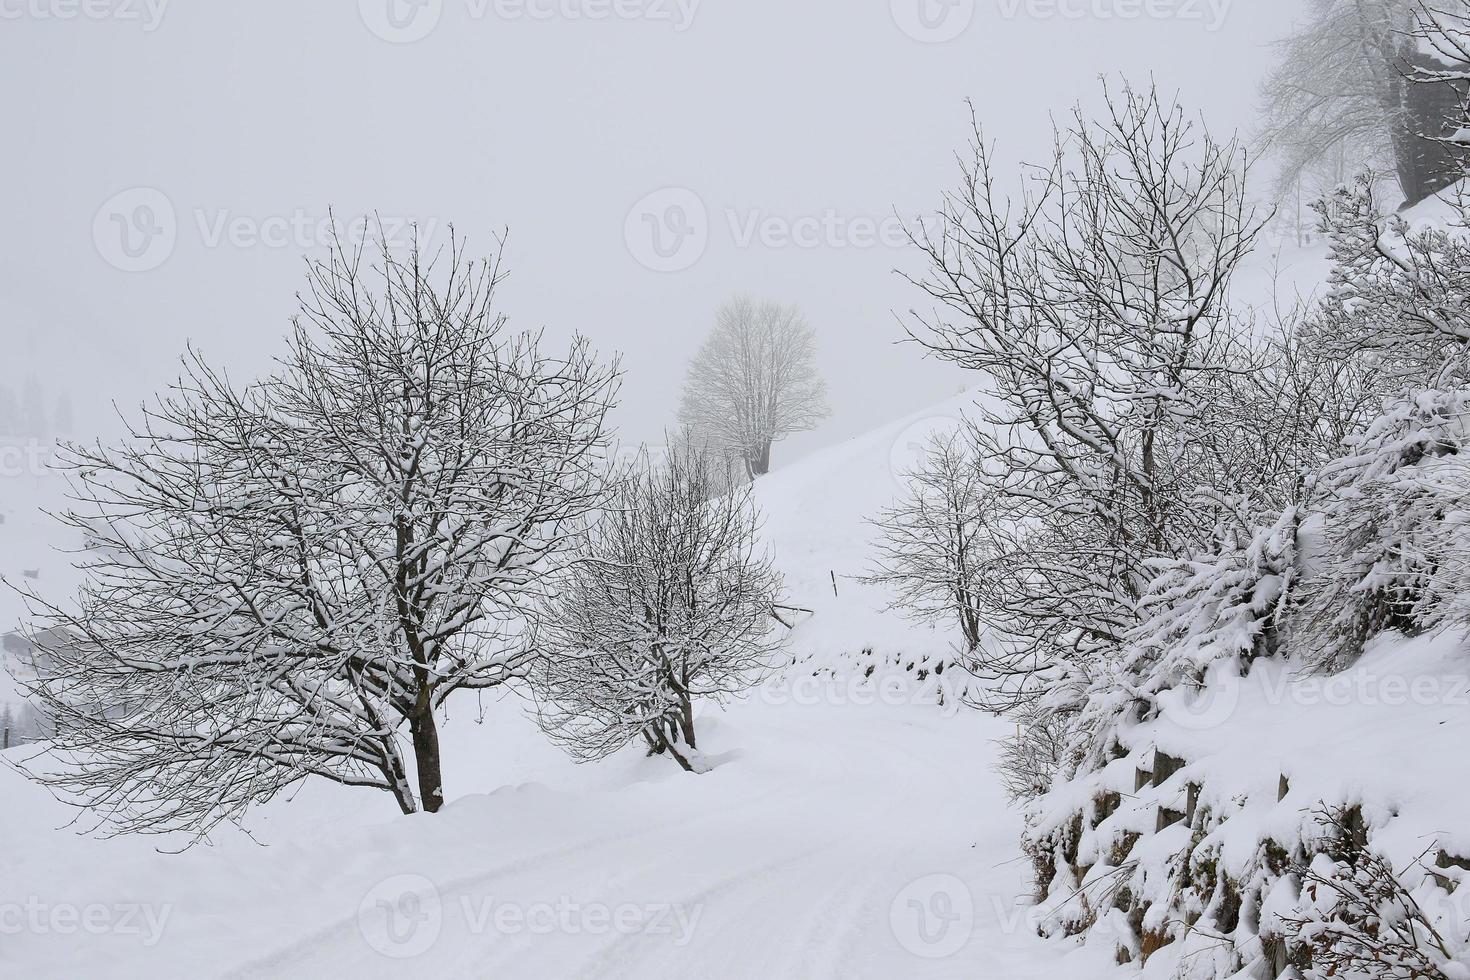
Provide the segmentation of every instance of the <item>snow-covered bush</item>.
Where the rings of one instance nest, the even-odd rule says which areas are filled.
[[[1420,390],[1395,398],[1365,432],[1348,438],[1343,456],[1324,468],[1319,478],[1321,554],[1293,640],[1293,656],[1326,671],[1352,663],[1369,637],[1390,628],[1412,633],[1441,624],[1466,620],[1470,541],[1465,522],[1470,519],[1470,389]]]
[[[1298,861],[1292,869],[1302,884],[1302,912],[1281,920],[1288,949],[1306,966],[1303,976],[1308,980],[1350,977],[1365,980],[1462,980],[1470,975],[1470,949],[1458,933],[1463,924],[1426,909],[1403,878],[1385,858],[1369,849],[1361,839],[1350,810],[1322,806],[1315,814],[1325,833],[1314,847],[1312,857]],[[1421,869],[1419,876],[1429,886],[1419,891],[1444,894],[1443,888]]]
[[[1433,386],[1464,377],[1463,353],[1470,336],[1470,242],[1467,238],[1467,203],[1463,187],[1455,190],[1442,219],[1412,224],[1403,216],[1384,213],[1369,179],[1363,177],[1316,204],[1333,262],[1327,299],[1307,322],[1307,333],[1324,351],[1342,358],[1361,357],[1383,375],[1382,393],[1389,394],[1405,386]]]
[[[669,753],[686,771],[699,768],[694,712],[695,702],[732,695],[755,684],[782,638],[773,614],[781,583],[758,539],[759,516],[751,502],[749,486],[730,488],[721,459],[707,452],[676,446],[655,465],[645,456],[621,481],[610,507],[589,529],[581,560],[560,576],[542,617],[539,659],[531,673],[543,729],[578,760],[597,760],[641,738],[653,753]]]
[[[1179,733],[1219,722],[1261,665],[1288,675],[1340,671],[1355,663],[1374,639],[1470,626],[1470,471],[1462,449],[1470,432],[1465,349],[1470,340],[1470,249],[1465,242],[1467,202],[1455,201],[1450,220],[1419,227],[1378,215],[1366,180],[1322,207],[1335,261],[1331,293],[1300,327],[1264,340],[1275,377],[1260,387],[1228,377],[1214,383],[1217,418],[1284,419],[1290,434],[1270,444],[1270,428],[1246,423],[1208,456],[1239,463],[1216,471],[1198,465],[1197,512],[1212,516],[1214,529],[1183,556],[1146,556],[1156,575],[1137,601],[1138,618],[1080,694],[1074,677],[1044,694],[1071,712],[1070,732],[1052,781],[1029,805],[1025,847],[1037,868],[1047,932],[1112,931],[1122,959],[1141,959],[1174,942],[1178,976],[1460,976],[1456,950],[1470,924],[1463,908],[1437,918],[1416,913],[1412,895],[1444,896],[1434,875],[1404,878],[1368,848],[1371,831],[1395,819],[1389,810],[1366,822],[1348,787],[1310,802],[1351,822],[1355,856],[1343,864],[1340,841],[1305,821],[1262,823],[1260,814],[1290,793],[1285,772],[1266,798],[1212,791],[1207,770],[1192,768]]]

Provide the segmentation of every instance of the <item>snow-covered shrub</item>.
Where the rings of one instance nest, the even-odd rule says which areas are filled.
[[[987,641],[977,657],[992,679],[1022,678],[1000,701],[1022,723],[1001,752],[1001,777],[1012,794],[1029,798],[1024,848],[1035,866],[1043,932],[1111,934],[1122,960],[1139,961],[1174,943],[1179,976],[1269,978],[1311,967],[1308,947],[1281,927],[1304,908],[1299,870],[1323,851],[1283,768],[1218,789],[1185,755],[1219,750],[1220,727],[1246,683],[1351,665],[1374,635],[1470,625],[1470,473],[1460,452],[1470,400],[1470,245],[1467,201],[1454,202],[1449,219],[1417,224],[1380,214],[1368,179],[1320,206],[1335,265],[1327,298],[1289,323],[1243,324],[1227,304],[1230,276],[1258,230],[1239,193],[1243,176],[1232,150],[1203,141],[1185,169],[1174,115],[1131,93],[1110,114],[1122,133],[1082,122],[1071,132],[1082,167],[1061,151],[1020,201],[997,201],[983,139],[934,229],[917,237],[932,273],[918,282],[939,310],[913,333],[932,353],[989,375],[993,395],[973,420],[991,525],[980,615]],[[1318,784],[1308,803],[1359,807],[1359,789]],[[1140,198],[1210,203],[1141,221]],[[1128,169],[1142,160],[1160,164],[1141,174]],[[1384,806],[1375,829],[1396,816]]]
[[[1292,507],[1269,524],[1251,531],[1227,531],[1214,550],[1189,559],[1154,562],[1159,572],[1141,605],[1147,616],[1132,633],[1110,672],[1093,683],[1073,724],[1053,781],[1028,807],[1028,832],[1022,844],[1041,873],[1043,903],[1064,907],[1080,891],[1099,914],[1120,911],[1126,925],[1124,947],[1137,958],[1178,937],[1179,917],[1221,916],[1227,899],[1218,876],[1208,872],[1191,879],[1189,852],[1145,862],[1132,853],[1136,841],[1159,827],[1144,823],[1130,824],[1118,813],[1124,797],[1135,792],[1134,772],[1146,772],[1161,784],[1179,763],[1132,746],[1127,733],[1158,718],[1165,703],[1186,703],[1208,695],[1210,684],[1243,674],[1255,660],[1276,655],[1298,573],[1299,512]],[[1073,932],[1064,916],[1056,928]],[[1209,816],[1201,811],[1199,827],[1203,831]]]
[[[1391,385],[1434,385],[1445,371],[1463,376],[1462,354],[1470,336],[1470,243],[1467,239],[1467,202],[1459,190],[1445,219],[1414,226],[1400,215],[1385,215],[1374,194],[1372,181],[1365,176],[1316,205],[1328,241],[1333,265],[1329,280],[1330,293],[1308,326],[1314,341],[1341,358],[1364,357],[1381,370]]]
[[[773,613],[781,581],[758,542],[759,516],[750,500],[750,487],[728,488],[721,460],[704,451],[675,446],[656,466],[645,455],[620,483],[611,507],[590,528],[582,558],[560,577],[541,620],[540,657],[531,674],[543,730],[579,760],[599,759],[641,738],[653,753],[668,753],[686,770],[699,768],[694,720],[695,701],[732,695],[753,685],[780,641]]]
[[[1409,280],[1395,279],[1394,289],[1334,295],[1308,337],[1320,350],[1345,354],[1364,367],[1345,391],[1335,423],[1351,432],[1331,459],[1326,439],[1296,457],[1298,488],[1262,481],[1257,499],[1241,498],[1206,546],[1187,559],[1154,559],[1159,574],[1139,602],[1140,622],[1112,658],[1110,672],[1090,685],[1053,784],[1029,806],[1025,848],[1037,866],[1050,930],[1065,933],[1098,927],[1061,912],[1085,894],[1095,921],[1118,931],[1120,958],[1139,959],[1173,942],[1180,976],[1211,978],[1234,976],[1460,976],[1445,954],[1429,956],[1434,972],[1406,954],[1368,970],[1362,957],[1375,941],[1414,946],[1424,925],[1408,913],[1374,919],[1362,903],[1398,901],[1423,886],[1393,878],[1392,869],[1361,856],[1342,868],[1333,842],[1307,825],[1281,822],[1268,832],[1257,815],[1289,791],[1287,781],[1268,799],[1219,795],[1185,758],[1175,758],[1154,743],[1155,733],[1209,718],[1212,699],[1237,691],[1254,664],[1279,662],[1286,672],[1336,671],[1354,662],[1372,637],[1392,629],[1404,634],[1468,624],[1470,477],[1461,447],[1470,431],[1470,390],[1459,384],[1461,347],[1411,325],[1400,325],[1400,348],[1333,347],[1323,342],[1325,329],[1357,345],[1347,327],[1399,316]],[[1261,520],[1263,501],[1292,500],[1271,519]],[[1331,881],[1336,904],[1314,905]],[[1357,847],[1366,849],[1369,830],[1359,817]],[[1467,917],[1458,911],[1445,920],[1463,932]],[[1329,800],[1317,801],[1356,814],[1356,808]],[[1256,846],[1243,858],[1242,834]],[[1393,972],[1405,962],[1422,972]]]
[[[1321,807],[1316,817],[1326,832],[1309,859],[1300,860],[1293,868],[1302,885],[1301,914],[1283,918],[1284,940],[1296,959],[1307,965],[1303,975],[1308,980],[1350,977],[1365,980],[1463,980],[1470,975],[1470,944],[1448,929],[1461,929],[1462,923],[1437,918],[1386,859],[1366,847],[1352,825],[1351,810]],[[1432,893],[1441,898],[1446,893],[1432,876],[1421,873],[1421,896]]]
[[[1353,662],[1368,638],[1388,628],[1411,632],[1466,618],[1470,555],[1470,468],[1464,450],[1470,447],[1470,388],[1447,390],[1421,390],[1396,397],[1364,433],[1348,438],[1343,456],[1324,468],[1319,478],[1322,550],[1294,639],[1294,655],[1328,671]]]
[[[995,769],[1011,801],[1024,801],[1043,793],[1051,786],[1063,761],[1071,732],[1070,718],[1064,713],[1047,710],[1045,705],[1024,705],[1015,712],[1017,731],[1002,741]]]
[[[1159,573],[1140,605],[1146,617],[1133,629],[1110,670],[1079,695],[1083,705],[1071,732],[1058,774],[1064,779],[1105,766],[1116,750],[1115,732],[1119,723],[1146,721],[1158,716],[1162,696],[1178,692],[1192,698],[1203,692],[1209,674],[1222,670],[1239,677],[1256,658],[1276,653],[1297,577],[1299,512],[1292,507],[1270,524],[1252,532],[1230,531],[1215,550],[1187,559],[1153,562]],[[1079,692],[1067,691],[1060,698],[1078,701]]]

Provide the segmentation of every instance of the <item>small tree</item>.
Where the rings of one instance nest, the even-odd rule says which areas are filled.
[[[584,560],[562,574],[542,622],[541,657],[533,673],[543,729],[580,761],[601,758],[640,738],[653,754],[668,753],[688,772],[698,768],[693,703],[700,698],[719,699],[750,687],[778,643],[772,613],[781,582],[758,542],[759,518],[747,487],[730,489],[715,456],[676,445],[657,466],[645,457],[621,480],[614,504],[589,530]]]
[[[908,475],[908,493],[898,504],[882,512],[873,522],[880,533],[874,572],[865,580],[894,589],[893,607],[925,621],[953,620],[959,627],[969,652],[979,646],[985,608],[986,570],[995,557],[996,530],[991,524],[990,489],[981,469],[981,462],[962,431],[936,435],[925,448],[919,467]]]
[[[443,797],[437,715],[455,691],[493,687],[516,675],[529,657],[521,633],[541,576],[561,562],[580,519],[603,503],[604,421],[618,378],[578,340],[565,355],[544,354],[535,335],[511,335],[492,305],[499,267],[464,260],[456,242],[440,270],[414,250],[401,259],[383,246],[372,283],[362,253],[335,247],[326,262],[313,265],[293,334],[276,373],[240,391],[193,354],[182,378],[117,448],[70,446],[66,460],[76,504],[64,518],[91,542],[81,559],[89,578],[74,606],[43,606],[54,632],[37,634],[37,656],[46,662],[33,691],[57,725],[53,751],[61,763],[38,777],[129,830],[206,829],[310,775],[390,792],[404,812],[439,810]]]
[[[815,370],[814,333],[797,308],[738,296],[719,308],[715,327],[691,363],[684,385],[679,416],[681,423],[742,458],[752,478],[768,473],[772,444],[793,433],[810,430],[828,415],[824,383]]]

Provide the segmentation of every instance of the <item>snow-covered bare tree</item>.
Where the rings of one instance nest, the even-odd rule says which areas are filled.
[[[782,638],[772,614],[781,582],[758,538],[759,518],[747,487],[729,489],[720,458],[676,443],[657,465],[645,458],[621,479],[613,504],[588,530],[583,560],[559,575],[538,636],[541,656],[532,672],[543,729],[580,761],[601,758],[641,738],[653,753],[669,753],[686,771],[700,768],[694,721],[695,701],[730,696],[754,684]]]
[[[490,688],[514,677],[528,660],[525,622],[544,576],[563,562],[580,521],[605,501],[604,422],[619,376],[577,339],[565,353],[548,353],[537,335],[513,334],[493,307],[499,263],[467,261],[457,239],[436,260],[367,246],[337,244],[324,262],[313,264],[286,351],[270,376],[240,389],[192,352],[179,383],[144,412],[120,447],[70,446],[65,458],[75,500],[64,521],[84,532],[91,545],[78,557],[88,578],[75,602],[39,604],[51,633],[38,632],[37,657],[45,663],[32,692],[56,720],[55,763],[34,772],[64,795],[128,831],[206,830],[311,775],[389,792],[404,812],[439,810],[444,798],[439,741],[440,712],[455,691]]]
[[[963,430],[936,433],[926,445],[916,469],[906,475],[907,489],[902,499],[872,520],[879,534],[875,547],[874,571],[865,579],[892,589],[892,608],[926,621],[951,621],[958,626],[968,651],[979,647],[986,608],[982,595],[993,580],[994,544],[998,537],[989,500],[992,481],[985,478],[982,463]]]
[[[983,591],[996,599],[984,618],[996,632],[1011,634],[1010,653],[987,651],[988,669],[1024,680],[1063,661],[1086,673],[1090,653],[1114,647],[1137,620],[1136,605],[1151,577],[1150,559],[1181,554],[1208,538],[1215,516],[1197,504],[1200,434],[1215,427],[1211,379],[1255,366],[1226,300],[1232,275],[1263,224],[1245,199],[1245,153],[1236,142],[1218,143],[1154,92],[1109,92],[1108,111],[1099,123],[1078,115],[1057,141],[1049,164],[1032,170],[1018,200],[1000,198],[979,124],[959,189],[947,195],[936,222],[912,235],[928,259],[928,273],[912,280],[933,301],[932,313],[914,312],[910,336],[934,355],[989,376],[994,398],[980,404],[972,429],[979,454],[998,477],[995,505],[1004,511],[1004,580]]]
[[[1324,182],[1335,185],[1363,169],[1393,168],[1393,133],[1402,124],[1401,77],[1394,66],[1413,0],[1310,0],[1304,20],[1280,43],[1277,63],[1265,81],[1262,92],[1267,137],[1282,162],[1284,182],[1293,184],[1322,162],[1331,165]]]
[[[816,371],[814,333],[796,307],[739,296],[726,302],[718,310],[714,328],[690,364],[683,388],[679,415],[680,423],[739,456],[753,478],[769,471],[771,446],[788,435],[814,428],[828,413],[824,383]]]
[[[1464,353],[1470,342],[1470,245],[1463,234],[1470,219],[1470,203],[1460,198],[1450,204],[1461,213],[1453,225],[1413,228],[1403,217],[1384,213],[1370,180],[1363,179],[1341,188],[1318,206],[1334,264],[1329,280],[1331,291],[1305,327],[1310,339],[1332,356],[1344,359],[1363,357],[1394,386],[1444,383],[1443,371],[1461,372]]]
[[[1415,0],[1311,0],[1308,17],[1280,46],[1279,60],[1263,90],[1267,140],[1282,164],[1283,186],[1295,185],[1317,173],[1309,194],[1323,194],[1362,171],[1393,172],[1405,197],[1412,203],[1444,186],[1461,167],[1456,148],[1444,145],[1447,125],[1451,127],[1464,103],[1466,63],[1461,5]]]

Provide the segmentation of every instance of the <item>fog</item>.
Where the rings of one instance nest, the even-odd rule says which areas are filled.
[[[1296,6],[1265,0],[806,0],[383,0],[214,4],[134,0],[0,0],[0,72],[5,84],[5,230],[0,252],[1,384],[18,393],[31,380],[48,406],[67,396],[78,433],[112,432],[111,403],[130,407],[168,383],[188,343],[243,381],[267,368],[287,328],[306,257],[321,253],[329,210],[349,233],[375,213],[392,239],[414,221],[430,242],[443,241],[451,223],[475,253],[491,253],[507,228],[502,306],[515,327],[588,335],[601,351],[620,353],[627,375],[616,420],[625,441],[655,440],[673,420],[683,370],[724,298],[738,292],[800,305],[817,331],[833,414],[821,428],[778,445],[775,466],[953,394],[964,379],[903,345],[898,316],[921,298],[894,270],[913,266],[897,222],[924,214],[953,182],[969,125],[968,98],[1006,161],[1044,154],[1052,117],[1080,100],[1095,105],[1100,74],[1159,83],[1220,133],[1251,128],[1258,82]]]

